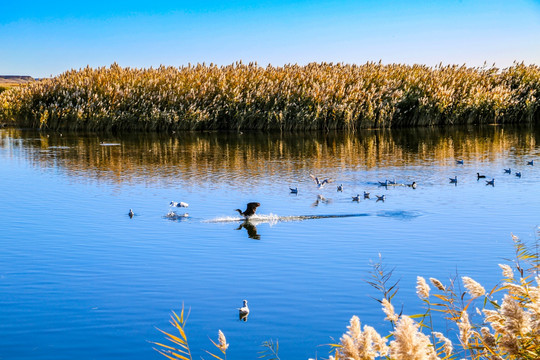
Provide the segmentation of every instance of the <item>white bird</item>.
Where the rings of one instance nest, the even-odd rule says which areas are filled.
[[[333,179],[328,179],[328,178],[321,181],[316,177],[314,175],[310,174],[310,177],[314,180],[318,187],[318,188],[322,188],[326,183],[330,183],[334,181]]]
[[[179,202],[171,201],[170,204],[171,207],[187,207],[190,205],[187,203],[183,202]]]
[[[134,213],[131,208],[128,213],[128,215],[131,219],[134,215]]]
[[[239,315],[241,319],[247,317],[250,311],[248,306],[248,302],[247,300],[243,300],[243,305],[241,308],[237,308],[239,311]]]

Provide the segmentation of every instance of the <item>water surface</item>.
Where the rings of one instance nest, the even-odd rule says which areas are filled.
[[[279,340],[281,359],[326,358],[329,348],[318,346],[339,338],[353,314],[382,332],[390,330],[374,298],[381,296],[363,280],[369,279],[371,266],[381,256],[400,282],[395,304],[410,315],[422,310],[414,291],[416,275],[447,281],[457,273],[473,277],[488,288],[500,280],[498,264],[513,255],[511,232],[526,240],[534,240],[540,212],[539,166],[526,166],[525,162],[539,158],[539,132],[530,128],[489,127],[480,129],[373,131],[353,135],[333,134],[218,134],[214,133],[124,136],[46,133],[0,129],[0,214],[2,218],[0,265],[0,359],[103,359],[107,358],[160,359],[148,341],[163,341],[155,327],[170,331],[169,310],[179,310],[183,302],[191,311],[186,330],[195,359],[205,355],[203,349],[213,350],[209,337],[215,339],[220,328],[230,344],[229,359],[255,359],[264,340]],[[245,225],[234,210],[252,201],[260,202],[259,217]],[[406,186],[380,187],[377,182],[395,178],[398,183],[418,182],[417,190]],[[239,321],[237,310],[247,298],[252,311],[247,322]],[[179,218],[167,217],[170,201],[187,201],[189,208],[176,208]],[[319,190],[308,174],[337,180]],[[352,202],[352,196],[368,191],[374,199]],[[477,171],[496,181],[493,187],[476,178]],[[385,194],[386,201],[374,201],[375,195]],[[298,194],[290,194],[289,187],[298,187]],[[344,192],[336,192],[336,185],[343,184]],[[512,175],[504,174],[503,168],[512,168]],[[448,181],[457,175],[457,187]],[[130,208],[136,213],[132,219],[127,214]]]

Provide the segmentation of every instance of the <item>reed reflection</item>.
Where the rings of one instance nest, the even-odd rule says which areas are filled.
[[[143,134],[118,137],[101,135],[43,133],[13,129],[0,129],[0,146],[8,156],[14,156],[14,152],[22,153],[35,167],[63,167],[69,175],[115,182],[139,182],[158,181],[168,183],[180,183],[191,188],[197,184],[214,184],[234,186],[246,182],[246,173],[254,186],[269,179],[292,182],[305,178],[310,172],[319,173],[349,169],[367,169],[399,166],[432,165],[444,165],[462,158],[466,161],[491,161],[511,155],[518,156],[530,153],[537,145],[539,132],[530,127],[491,126],[482,128],[462,128],[440,129],[426,128],[368,131],[351,134],[336,133],[326,134],[274,134],[246,133],[242,135],[230,133],[185,133],[169,135]]]

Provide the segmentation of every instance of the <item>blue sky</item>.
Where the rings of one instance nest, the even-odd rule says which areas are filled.
[[[384,63],[419,63],[433,65],[443,62],[479,66],[485,62],[502,67],[510,66],[514,60],[540,64],[540,1],[459,0],[397,1],[257,1],[106,1],[99,0],[91,2],[2,1],[0,5],[0,74],[16,74],[44,77],[61,73],[72,68],[107,66],[116,61],[122,66],[145,67],[164,65],[178,66],[199,62],[229,64],[239,60],[246,62],[255,61],[262,65],[282,65],[288,63],[330,62],[361,63],[380,60]]]

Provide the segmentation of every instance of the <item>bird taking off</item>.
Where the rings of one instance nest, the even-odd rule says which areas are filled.
[[[328,179],[328,178],[321,181],[320,182],[319,178],[314,176],[315,175],[310,174],[310,177],[314,180],[318,187],[319,188],[323,187],[325,184],[330,183],[334,181],[333,179]]]
[[[240,215],[241,215],[247,218],[253,216],[255,213],[258,206],[259,208],[260,204],[261,203],[255,202],[251,202],[247,204],[247,209],[243,212],[239,209],[235,209],[235,211],[238,211]]]

